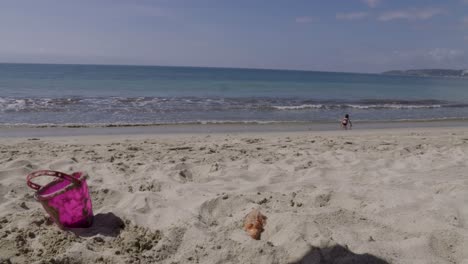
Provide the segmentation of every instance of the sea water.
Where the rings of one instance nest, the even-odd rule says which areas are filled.
[[[398,76],[385,75],[282,70],[212,68],[184,67],[84,65],[27,64],[0,64],[0,125],[76,125],[80,126],[113,125],[230,122],[336,122],[345,114],[350,114],[353,121],[376,121],[458,119],[468,118],[468,79]]]

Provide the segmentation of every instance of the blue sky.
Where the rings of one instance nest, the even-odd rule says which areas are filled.
[[[377,72],[393,69],[428,68],[468,68],[468,0],[253,0],[126,0],[1,0],[0,5],[0,61],[12,62],[118,64],[167,65],[296,69],[330,71]]]

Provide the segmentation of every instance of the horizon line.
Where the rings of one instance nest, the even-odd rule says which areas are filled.
[[[368,74],[372,75],[376,74],[378,75],[384,72],[373,73],[369,72],[355,72],[337,71],[315,70],[297,69],[275,68],[267,68],[245,67],[239,67],[217,66],[205,66],[183,65],[167,65],[145,64],[117,64],[95,63],[58,63],[36,62],[10,62],[0,61],[0,64],[13,64],[36,65],[68,65],[91,66],[121,66],[144,67],[157,67],[180,68],[197,68],[220,69],[224,69],[247,70],[254,70],[277,71],[286,71],[309,72],[332,73],[357,74]]]

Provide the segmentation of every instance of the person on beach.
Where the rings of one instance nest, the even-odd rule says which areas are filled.
[[[349,117],[349,114],[346,114],[344,118],[342,119],[341,123],[341,127],[346,130],[351,129],[352,129],[352,123]]]

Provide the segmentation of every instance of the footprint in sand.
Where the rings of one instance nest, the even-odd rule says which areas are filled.
[[[77,169],[77,164],[78,164],[75,160],[71,159],[62,159],[49,164],[49,169],[54,170],[60,171],[64,172],[69,173],[75,172]]]
[[[5,167],[10,169],[17,168],[32,168],[34,167],[30,161],[26,160],[15,160],[11,162]]]
[[[447,261],[450,263],[460,263],[464,259],[468,257],[466,250],[468,243],[467,238],[463,239],[461,235],[455,231],[451,230],[439,230],[431,233],[429,240],[429,244],[432,253],[438,257]]]
[[[162,188],[162,183],[154,180],[150,182],[145,182],[139,185],[138,190],[142,192],[161,192]]]
[[[328,193],[323,193],[316,196],[315,201],[315,205],[319,207],[323,207],[328,206],[332,197],[332,192],[326,192]]]
[[[244,213],[243,209],[250,209],[258,205],[254,204],[254,200],[251,200],[244,196],[237,195],[235,196],[230,196],[226,194],[217,198],[209,200],[205,202],[200,206],[199,215],[199,219],[203,222],[208,225],[217,225],[221,222],[223,222],[228,219],[232,222],[232,214],[238,214],[238,219],[243,219]]]
[[[308,163],[298,166],[295,167],[294,170],[295,171],[305,170],[311,168],[313,166],[313,162],[311,161],[306,162]]]
[[[171,173],[171,178],[172,178],[177,181],[182,183],[191,182],[193,181],[193,175],[189,165],[184,163],[180,163],[173,167],[172,170],[175,172]]]
[[[19,176],[19,175],[24,176],[25,176],[38,167],[34,165],[30,162],[26,160],[16,160],[11,162],[6,165],[5,170],[0,170],[0,180],[15,177],[15,178]]]

